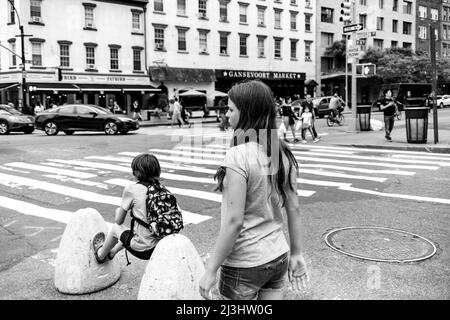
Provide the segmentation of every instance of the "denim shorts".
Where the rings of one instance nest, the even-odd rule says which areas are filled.
[[[120,236],[120,240],[123,244],[124,248],[129,251],[132,255],[140,259],[145,260],[149,260],[154,250],[154,248],[144,251],[139,251],[132,249],[130,243],[131,243],[132,235],[133,235],[130,230],[125,230]]]
[[[232,300],[251,300],[257,298],[259,291],[264,290],[283,290],[286,282],[288,266],[288,252],[267,263],[260,266],[248,268],[238,268],[225,266],[221,266],[219,285],[219,292],[225,297]]]

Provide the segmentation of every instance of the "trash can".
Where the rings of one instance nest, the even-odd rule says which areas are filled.
[[[357,116],[359,120],[360,130],[363,131],[370,131],[370,126],[371,110],[371,106],[357,106]]]
[[[406,125],[407,143],[427,143],[428,119],[428,107],[416,107],[414,108],[405,108],[405,117]]]

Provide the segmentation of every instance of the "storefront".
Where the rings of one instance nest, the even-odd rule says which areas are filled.
[[[306,75],[305,73],[291,72],[258,71],[234,70],[216,70],[216,76],[215,89],[221,91],[226,92],[236,83],[245,79],[260,79],[270,87],[275,97],[283,97],[287,96],[304,98],[305,92],[305,81]]]

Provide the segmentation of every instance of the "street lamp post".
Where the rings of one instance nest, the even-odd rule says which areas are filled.
[[[20,35],[16,35],[16,37],[21,37],[21,49],[22,71],[22,82],[21,89],[19,97],[22,103],[22,110],[24,107],[26,112],[28,108],[28,107],[26,103],[27,97],[26,73],[25,62],[26,64],[25,55],[25,51],[24,38],[27,36],[33,36],[31,35],[25,35],[24,32],[24,28],[20,21],[20,17],[18,12],[14,5],[14,3],[12,0],[8,0],[8,1],[14,10],[17,16],[20,31]]]

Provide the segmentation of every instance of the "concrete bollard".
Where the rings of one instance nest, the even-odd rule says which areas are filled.
[[[199,281],[204,272],[204,266],[199,254],[192,243],[185,235],[178,234],[167,236],[160,241],[156,247],[148,263],[142,279],[138,295],[138,300],[203,300],[199,292]]]
[[[54,284],[57,290],[62,293],[71,294],[83,294],[95,292],[106,288],[117,282],[120,277],[120,265],[117,259],[109,260],[102,264],[98,264],[95,258],[91,242],[93,235],[100,231],[108,233],[108,226],[97,210],[90,208],[78,210],[67,224],[61,240],[56,260]]]

